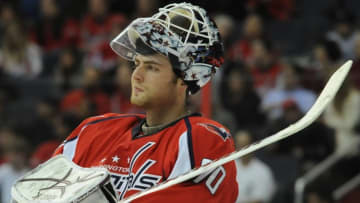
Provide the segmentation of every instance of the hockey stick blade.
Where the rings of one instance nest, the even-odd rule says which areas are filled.
[[[178,177],[164,182],[154,187],[135,194],[119,202],[120,203],[128,203],[133,200],[134,200],[151,193],[156,192],[191,179],[205,172],[213,170],[218,167],[262,148],[271,144],[277,142],[294,134],[309,126],[312,123],[318,118],[335,96],[347,75],[352,65],[352,61],[350,59],[344,64],[332,75],[319,96],[313,105],[307,113],[299,120],[293,124],[282,130],[258,142],[256,142],[238,151],[229,154],[219,159],[209,163],[208,164],[192,170]]]

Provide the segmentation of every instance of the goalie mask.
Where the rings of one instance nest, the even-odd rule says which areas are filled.
[[[195,93],[208,82],[210,81],[211,77],[221,65],[223,62],[223,46],[221,42],[219,32],[214,22],[210,19],[205,10],[197,6],[187,3],[182,3],[178,4],[171,4],[159,9],[159,12],[148,18],[139,18],[135,20],[109,44],[117,54],[128,60],[134,61],[137,54],[147,55],[152,51],[162,54],[168,57],[176,75],[183,79],[188,86],[191,94]]]

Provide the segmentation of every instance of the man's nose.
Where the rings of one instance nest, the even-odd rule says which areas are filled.
[[[138,82],[142,82],[144,80],[143,69],[144,69],[142,64],[141,64],[137,66],[133,72],[132,76],[134,80]]]

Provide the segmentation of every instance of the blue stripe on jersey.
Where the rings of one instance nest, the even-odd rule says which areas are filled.
[[[114,119],[121,118],[131,117],[135,117],[140,118],[136,115],[120,115],[122,116],[117,116],[105,118],[93,121],[86,124],[85,125],[85,126],[95,124],[100,122]]]
[[[192,137],[192,127],[188,117],[185,117],[184,120],[187,128],[188,144],[189,153],[191,164],[191,168],[192,170],[195,166],[194,154],[193,150]]]
[[[136,115],[123,115],[119,116],[115,116],[106,118],[104,118],[98,120],[92,121],[88,123],[87,123],[82,127],[86,127],[85,128],[90,125],[96,124],[100,122],[111,120],[119,118],[134,117],[138,117],[136,118],[140,119],[140,117]],[[65,140],[64,143],[66,143],[71,141],[77,138],[78,136],[77,134],[77,136],[68,140]]]

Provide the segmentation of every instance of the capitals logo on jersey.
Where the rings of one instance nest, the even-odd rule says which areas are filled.
[[[136,172],[133,170],[137,160],[144,152],[155,144],[154,142],[149,142],[145,144],[145,145],[138,149],[130,161],[129,174],[122,175],[117,173],[111,173],[112,181],[116,191],[120,194],[120,198],[124,198],[123,197],[126,191],[131,190],[139,190],[139,191],[147,189],[154,186],[160,181],[162,177],[158,175],[154,175],[152,174],[146,173],[150,167],[156,163],[156,161],[151,159],[147,159],[139,168]]]

